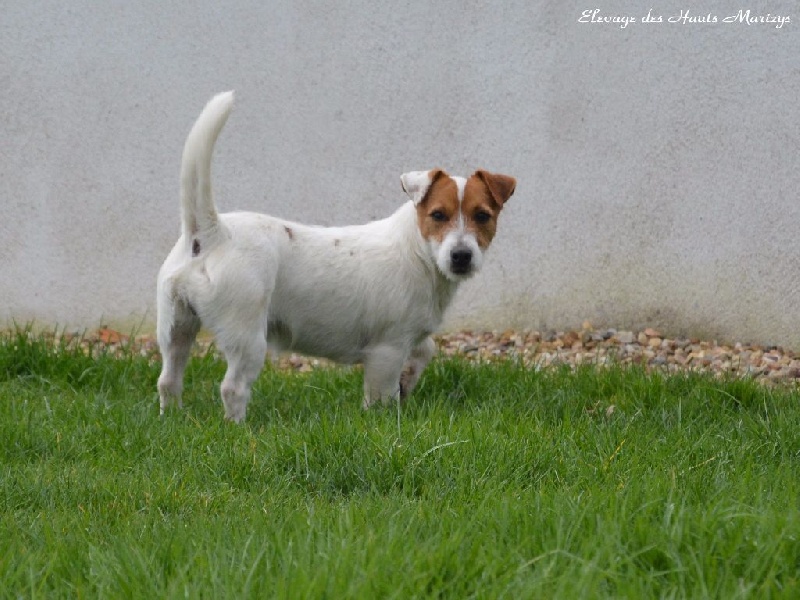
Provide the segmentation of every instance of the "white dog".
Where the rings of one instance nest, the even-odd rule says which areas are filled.
[[[204,109],[186,139],[181,168],[181,236],[160,269],[157,286],[157,335],[164,362],[158,385],[162,413],[173,402],[180,406],[184,370],[201,323],[212,332],[229,365],[220,389],[227,419],[238,422],[244,419],[252,385],[263,367],[267,346],[364,365],[364,407],[409,395],[436,349],[430,334],[437,329],[459,283],[480,269],[485,251],[494,236],[499,212],[515,190],[515,178],[478,170],[470,178],[452,177],[439,169],[406,173],[401,178],[403,190],[412,198],[388,218],[357,226],[324,228],[304,225],[261,214],[245,212],[218,214],[212,199],[210,165],[214,144],[232,109],[233,92],[217,94]]]

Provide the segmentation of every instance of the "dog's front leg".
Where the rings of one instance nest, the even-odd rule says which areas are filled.
[[[363,406],[365,410],[377,401],[387,404],[392,400],[400,397],[400,376],[408,353],[406,349],[385,345],[372,347],[367,353],[364,362],[364,397]]]
[[[415,387],[423,371],[434,355],[436,351],[436,347],[435,343],[431,337],[427,337],[419,344],[414,348],[410,356],[403,369],[400,379],[400,399],[405,400]]]

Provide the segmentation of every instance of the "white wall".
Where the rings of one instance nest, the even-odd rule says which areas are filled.
[[[218,146],[214,170],[217,200],[222,210],[251,209],[321,224],[347,224],[386,215],[405,199],[397,179],[403,171],[441,166],[458,175],[483,167],[517,176],[518,190],[507,206],[485,272],[462,289],[448,326],[559,328],[589,319],[599,326],[657,326],[674,335],[693,333],[800,347],[800,34],[800,8],[794,0],[751,1],[751,13],[790,16],[789,24],[608,24],[578,23],[582,11],[596,5],[573,1],[437,2],[272,2],[52,1],[3,2],[0,38],[0,319],[77,326],[153,324],[155,273],[178,233],[177,171],[184,137],[206,100],[218,90],[236,88],[238,103]],[[692,14],[727,16],[735,12],[725,0],[663,3],[653,12],[668,17],[693,4]],[[641,1],[599,2],[603,14],[645,15]]]

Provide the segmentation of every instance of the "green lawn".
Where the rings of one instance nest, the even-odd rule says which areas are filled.
[[[697,375],[666,376],[629,368],[532,371],[510,362],[479,366],[456,360],[433,361],[406,407],[361,411],[361,374],[356,370],[319,370],[305,375],[266,370],[257,383],[245,426],[224,423],[217,389],[225,365],[212,355],[194,359],[188,373],[184,410],[159,419],[155,386],[159,365],[139,356],[87,358],[80,352],[19,334],[0,338],[0,598],[604,598],[800,598],[800,393],[741,380],[721,381]]]

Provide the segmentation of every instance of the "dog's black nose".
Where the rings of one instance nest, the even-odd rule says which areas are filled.
[[[466,248],[458,248],[451,251],[451,264],[453,272],[465,272],[469,270],[471,263],[472,255],[472,251]]]

